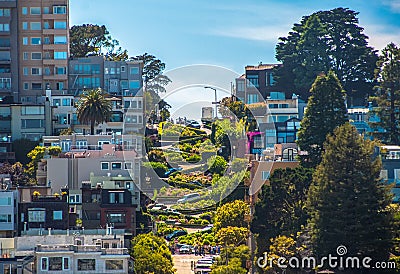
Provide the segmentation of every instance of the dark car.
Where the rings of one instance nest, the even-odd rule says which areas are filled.
[[[175,231],[170,234],[166,235],[166,240],[170,241],[175,238],[180,236],[187,235],[187,232],[184,230],[177,230]]]

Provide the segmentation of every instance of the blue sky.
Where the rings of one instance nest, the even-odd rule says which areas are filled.
[[[176,68],[198,64],[208,64],[223,67],[229,70],[221,73],[227,77],[221,80],[226,84],[219,91],[229,89],[230,82],[234,81],[231,71],[242,75],[245,65],[255,65],[259,63],[276,63],[275,48],[279,37],[287,35],[294,23],[298,23],[302,17],[320,10],[327,10],[338,7],[346,7],[359,12],[360,25],[365,29],[364,33],[370,37],[370,45],[379,50],[391,41],[400,45],[400,0],[301,0],[248,0],[244,1],[230,0],[149,0],[142,1],[132,0],[70,0],[70,25],[89,23],[106,25],[113,37],[121,42],[122,47],[127,49],[132,56],[147,52],[156,56],[166,63],[166,70],[175,76]],[[184,105],[193,112],[193,105],[188,104],[187,99],[190,98],[191,104],[204,100],[213,101],[213,90],[198,89],[197,92],[181,89],[181,93],[167,99],[182,116]],[[188,74],[178,69],[181,78]],[[193,118],[198,118],[201,110],[197,110]],[[191,97],[194,93],[199,95],[198,99]]]
[[[155,55],[166,63],[168,69],[194,64],[210,64],[223,66],[242,74],[245,65],[256,64],[260,62],[269,63],[275,63],[275,47],[279,36],[287,35],[294,23],[299,22],[302,16],[307,15],[319,10],[325,10],[341,6],[346,7],[359,12],[360,25],[365,28],[365,32],[370,38],[370,44],[379,50],[390,41],[400,44],[400,0],[346,0],[301,1],[293,0],[286,1],[276,0],[249,0],[245,1],[227,0],[148,0],[144,1],[130,0],[70,0],[70,24],[94,23],[106,25],[113,36],[120,41],[123,47],[127,49],[131,55],[135,55],[147,52]]]

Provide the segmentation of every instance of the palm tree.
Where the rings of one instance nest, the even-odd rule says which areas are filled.
[[[86,123],[84,124],[90,123],[91,135],[95,134],[94,133],[94,128],[96,123],[102,123],[107,121],[110,119],[112,112],[112,107],[110,101],[106,100],[105,94],[101,88],[93,89],[86,92],[82,94],[77,104],[77,113],[78,119],[80,123]]]

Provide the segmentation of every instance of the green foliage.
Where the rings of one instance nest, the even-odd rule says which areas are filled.
[[[131,255],[134,259],[135,272],[139,274],[157,273],[164,274],[171,274],[175,273],[173,266],[171,253],[164,239],[153,235],[154,234],[142,234],[133,238],[131,242],[132,247],[131,251]]]
[[[53,156],[57,156],[62,152],[61,147],[57,146],[52,146],[48,148],[47,151],[49,155]]]
[[[276,169],[270,177],[270,184],[263,186],[258,196],[257,202],[255,206],[255,212],[251,225],[251,231],[258,234],[257,242],[260,252],[267,250],[270,243],[270,239],[282,235],[288,236],[296,233],[300,231],[302,226],[306,225],[308,217],[305,204],[307,199],[307,195],[312,179],[313,170],[299,166],[293,169]]]
[[[158,162],[165,163],[166,161],[166,159],[164,153],[161,149],[152,149],[154,150],[150,150],[147,155],[148,155],[148,160],[151,162]]]
[[[190,163],[197,163],[201,160],[201,156],[196,154],[192,154],[184,160],[187,162]]]
[[[79,122],[83,124],[86,124],[90,123],[91,135],[95,134],[94,133],[94,128],[96,123],[106,122],[110,119],[112,112],[112,107],[110,102],[106,99],[104,91],[99,88],[97,89],[89,90],[82,94],[77,104],[77,114]]]
[[[117,40],[112,38],[107,29],[105,25],[100,26],[93,24],[84,24],[82,25],[77,25],[73,26],[70,30],[70,48],[71,56],[76,57],[84,57],[96,55],[97,56],[104,56],[109,59],[114,61],[127,60],[128,56],[127,50],[122,50]]]
[[[346,8],[336,8],[328,11],[318,11],[308,16],[304,16],[300,22],[295,24],[287,37],[279,37],[280,42],[276,45],[276,56],[277,60],[282,62],[284,66],[279,66],[275,74],[277,82],[277,87],[281,90],[287,90],[291,92],[300,92],[304,99],[308,96],[307,92],[310,88],[315,78],[321,73],[326,73],[331,70],[335,72],[339,79],[343,84],[346,90],[356,90],[363,93],[360,97],[365,97],[365,90],[371,89],[371,85],[367,85],[373,81],[373,73],[377,57],[373,48],[368,46],[367,37],[363,32],[363,28],[358,25],[359,22],[357,17],[358,13]]]
[[[0,174],[8,174],[10,175],[13,186],[22,186],[31,184],[31,180],[30,182],[27,172],[27,171],[23,165],[19,162],[16,162],[16,163],[12,165],[6,162],[7,163],[3,163],[0,167]]]
[[[36,178],[36,173],[38,166],[39,161],[43,158],[46,152],[46,148],[41,146],[37,146],[26,155],[32,160],[27,164],[27,172],[30,176],[32,178]]]
[[[206,242],[208,242],[210,244],[215,244],[216,240],[215,242],[214,234],[212,233],[203,232],[199,231],[199,232],[192,233],[182,236],[181,235],[178,239],[180,244],[197,245],[202,245]]]
[[[392,43],[384,47],[377,63],[376,77],[380,85],[376,89],[376,95],[370,98],[378,105],[373,109],[372,113],[380,119],[371,119],[370,126],[374,130],[371,134],[375,137],[379,138],[384,143],[396,145],[400,145],[400,125],[398,122],[400,119],[400,48]]]
[[[20,162],[24,165],[28,164],[30,160],[30,158],[26,155],[37,146],[40,144],[36,141],[32,141],[27,139],[19,139],[13,141],[13,151],[15,152],[16,160],[16,161]]]
[[[232,258],[228,263],[228,265],[219,265],[215,267],[212,268],[211,274],[244,274],[248,273],[246,269],[241,266],[241,263],[239,259],[235,258]]]
[[[357,133],[356,128],[347,123],[335,130],[334,134],[329,136],[326,143],[322,161],[314,173],[313,182],[310,187],[307,204],[310,216],[309,225],[311,240],[316,254],[323,256],[333,253],[339,245],[345,245],[348,251],[346,256],[368,256],[375,259],[387,259],[392,240],[391,225],[393,219],[392,214],[387,208],[391,201],[391,195],[388,187],[380,181],[381,162],[379,158],[373,156],[375,143],[365,139]]]
[[[314,167],[320,163],[323,149],[323,145],[328,134],[333,132],[336,127],[344,124],[347,120],[347,111],[344,100],[345,95],[341,85],[338,79],[331,70],[327,75],[318,76],[315,81],[310,91],[312,95],[309,99],[305,113],[301,123],[301,127],[298,133],[298,138],[297,143],[302,151],[305,151],[309,154],[300,156],[301,164],[306,167]]]
[[[223,157],[221,156],[211,156],[207,161],[208,169],[211,173],[215,173],[221,175],[223,175],[227,167],[227,163]]]
[[[220,266],[225,265],[227,264],[226,260],[228,259],[228,266],[231,262],[235,261],[238,262],[240,267],[245,268],[246,266],[246,261],[250,259],[250,252],[249,247],[243,244],[236,247],[232,246],[227,246],[222,248],[220,256],[218,257],[216,262],[216,266]]]
[[[143,165],[144,169],[150,169],[154,170],[155,173],[160,177],[164,177],[165,172],[169,169],[168,168],[166,165],[166,164],[159,162],[144,162]]]
[[[237,245],[245,243],[246,240],[248,236],[248,229],[244,227],[235,227],[229,226],[227,227],[223,227],[217,231],[216,232],[215,236],[217,240],[217,242],[223,245],[230,245],[237,246]]]
[[[222,228],[230,226],[243,227],[247,227],[247,223],[245,221],[245,215],[249,213],[250,209],[248,204],[241,200],[236,200],[236,201],[224,204],[217,209],[214,220],[214,230],[217,231]]]
[[[61,130],[59,134],[60,136],[65,135],[72,135],[74,133],[71,127],[67,127],[69,128],[63,129]]]

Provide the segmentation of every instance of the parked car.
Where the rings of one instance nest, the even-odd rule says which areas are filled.
[[[173,173],[177,171],[183,170],[182,169],[181,167],[173,168],[175,167],[171,168],[163,174],[165,175],[163,176],[167,177],[171,175]]]
[[[194,120],[190,120],[190,122],[189,120],[186,126],[191,127],[196,129],[200,129],[201,128],[201,124]]]
[[[187,194],[182,197],[182,198],[177,201],[177,203],[184,203],[197,200],[200,199],[200,194],[198,193],[189,193],[191,194]]]
[[[175,231],[165,236],[166,240],[170,241],[175,238],[180,236],[187,235],[187,231],[183,230],[175,230]]]
[[[167,206],[165,204],[159,203],[154,203],[156,204],[151,204],[147,206],[148,209],[157,210],[162,210],[167,209]]]
[[[182,254],[189,254],[193,253],[193,247],[189,245],[184,245],[179,248],[179,253]]]

